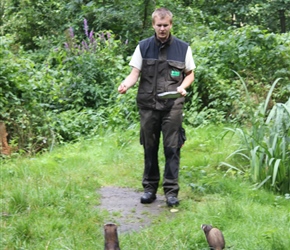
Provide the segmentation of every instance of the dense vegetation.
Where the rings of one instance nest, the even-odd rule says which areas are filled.
[[[116,88],[129,72],[128,61],[138,41],[152,34],[150,15],[156,6],[166,6],[174,12],[173,34],[190,43],[197,66],[195,84],[190,88],[185,109],[185,124],[195,127],[209,123],[229,123],[244,127],[240,154],[234,154],[239,164],[243,164],[243,168],[263,169],[258,182],[267,182],[276,190],[288,192],[290,188],[289,174],[290,128],[289,94],[290,90],[290,0],[246,0],[228,1],[224,0],[134,1],[82,1],[1,0],[0,93],[0,119],[5,122],[10,136],[9,143],[18,147],[18,151],[31,154],[53,148],[55,144],[75,141],[83,137],[88,138],[97,134],[101,135],[105,130],[125,129],[138,123],[135,101],[136,87],[123,96],[118,95]],[[257,172],[253,171],[252,179],[256,182]],[[241,167],[230,165],[231,169],[241,170]],[[249,133],[247,125],[253,129]]]

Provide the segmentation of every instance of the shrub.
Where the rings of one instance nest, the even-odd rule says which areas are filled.
[[[0,99],[0,108],[1,106],[0,120],[2,120],[6,123],[11,142],[17,144],[18,148],[28,152],[41,150],[40,149],[47,146],[50,136],[50,129],[47,128],[48,122],[45,112],[45,105],[40,97],[47,93],[45,87],[48,85],[42,86],[40,79],[46,79],[47,72],[40,70],[41,71],[36,70],[34,62],[23,56],[23,52],[20,47],[17,53],[11,52],[11,48],[13,41],[13,37],[6,37],[1,37],[2,45],[0,48],[0,54],[3,59],[0,63],[1,86]]]
[[[68,35],[66,47],[63,45],[51,48],[50,52],[43,62],[34,63],[32,54],[25,52],[22,48],[12,49],[13,37],[3,37],[0,50],[1,60],[0,65],[1,81],[0,104],[1,110],[0,119],[6,123],[10,138],[10,143],[16,143],[19,149],[32,153],[51,147],[57,142],[62,142],[76,140],[82,136],[90,136],[99,132],[100,128],[104,129],[118,125],[126,128],[136,121],[136,116],[132,114],[135,109],[135,98],[132,98],[132,94],[121,98],[118,97],[117,87],[127,74],[128,67],[120,53],[122,46],[119,41],[114,39],[114,35],[109,32],[104,32],[94,35],[92,31],[88,34],[88,27],[85,21],[85,29],[86,39],[80,42],[72,33]],[[126,99],[126,110],[119,105]]]
[[[269,33],[254,26],[247,26],[239,29],[232,29],[225,31],[210,31],[204,36],[199,39],[195,37],[191,45],[197,68],[195,73],[196,77],[195,84],[198,88],[194,91],[198,94],[198,111],[212,110],[218,112],[226,118],[237,121],[244,121],[246,108],[245,105],[245,98],[237,75],[233,73],[233,70],[239,73],[245,81],[255,103],[261,103],[265,98],[271,86],[268,82],[272,82],[278,78],[282,78],[271,96],[274,102],[286,102],[289,95],[290,87],[290,54],[289,33],[280,35]],[[196,103],[191,104],[196,106]]]

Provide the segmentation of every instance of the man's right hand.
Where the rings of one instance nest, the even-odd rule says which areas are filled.
[[[118,88],[118,92],[121,94],[125,94],[128,88],[127,87],[124,83],[121,83]]]

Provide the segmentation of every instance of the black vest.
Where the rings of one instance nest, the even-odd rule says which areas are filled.
[[[164,43],[162,43],[153,36],[144,40],[139,43],[141,54],[143,59],[142,64],[141,75],[137,97],[137,103],[139,108],[144,109],[165,110],[176,109],[180,109],[183,107],[184,97],[173,99],[169,99],[165,100],[158,97],[157,94],[168,91],[176,91],[176,88],[181,85],[184,78],[185,60],[188,47],[188,44],[170,35],[169,39]]]

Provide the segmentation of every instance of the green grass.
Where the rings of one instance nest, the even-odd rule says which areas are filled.
[[[0,242],[1,250],[24,249],[34,250],[45,249],[103,249],[103,226],[106,212],[100,212],[96,207],[100,202],[100,198],[96,190],[102,186],[130,187],[141,191],[141,181],[143,169],[143,155],[142,148],[139,144],[138,129],[121,132],[108,132],[107,135],[78,143],[59,147],[48,153],[32,158],[6,159],[1,161],[1,185],[0,189],[1,209],[1,233]],[[236,149],[235,138],[228,137],[221,139],[223,127],[211,126],[197,129],[187,128],[187,140],[182,150],[180,177],[181,190],[180,194],[181,204],[177,213],[172,214],[169,210],[153,221],[151,226],[139,232],[119,235],[121,248],[126,250],[189,249],[207,249],[205,238],[200,228],[201,224],[212,224],[223,231],[227,246],[237,250],[288,250],[290,245],[290,200],[261,189],[255,190],[246,177],[237,172],[220,168],[220,163],[232,152]],[[162,154],[159,162],[164,162]]]

